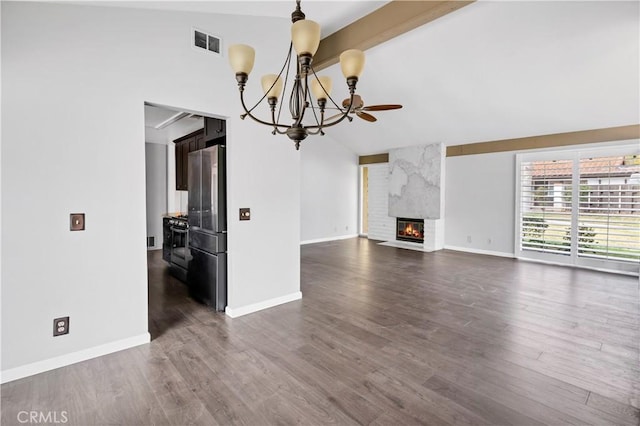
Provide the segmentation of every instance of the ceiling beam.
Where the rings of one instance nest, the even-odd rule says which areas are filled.
[[[381,153],[383,154],[378,154],[362,156],[359,157],[359,165],[375,164],[384,163],[388,163],[389,161],[389,154],[387,153]]]
[[[344,51],[350,49],[359,49],[364,51],[394,38],[474,2],[474,0],[464,1],[443,0],[439,1],[404,1],[394,0],[334,33],[321,40],[320,46],[313,59],[313,67],[316,72],[339,62],[339,55]]]
[[[519,138],[483,142],[452,146],[447,146],[446,156],[449,157],[511,151],[517,151],[531,149],[559,147],[564,146],[593,143],[614,141],[631,140],[640,138],[640,124],[562,133]]]
[[[483,154],[489,153],[521,151],[530,149],[551,148],[566,146],[604,142],[632,140],[640,139],[640,124],[631,125],[587,130],[543,135],[519,138],[490,141],[460,145],[446,146],[446,157]],[[373,155],[359,156],[359,165],[387,163],[389,159],[389,153],[382,153]]]

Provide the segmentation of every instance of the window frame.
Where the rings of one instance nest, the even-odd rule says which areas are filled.
[[[640,270],[640,262],[582,257],[578,255],[578,242],[580,203],[580,187],[581,183],[580,168],[580,160],[584,158],[597,157],[604,157],[640,154],[640,148],[637,142],[633,144],[623,144],[607,147],[581,149],[540,151],[521,153],[516,154],[515,175],[515,213],[514,254],[517,259],[540,261],[549,263],[576,266],[586,268],[638,275]],[[568,255],[528,250],[523,250],[522,241],[522,163],[536,161],[552,161],[573,160],[572,166],[571,189],[571,248]]]

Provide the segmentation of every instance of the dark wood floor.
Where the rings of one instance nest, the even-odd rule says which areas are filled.
[[[150,329],[154,340],[150,344],[2,385],[2,425],[16,424],[19,410],[67,411],[68,424],[209,424],[355,424],[396,425],[401,424],[592,425],[639,424],[639,287],[637,278],[449,251],[425,253],[380,246],[362,238],[302,247],[302,300],[233,320],[190,301],[183,285],[169,276],[158,252],[150,253]]]

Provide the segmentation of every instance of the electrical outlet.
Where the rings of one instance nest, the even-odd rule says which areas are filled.
[[[69,333],[69,317],[67,316],[68,317],[63,317],[54,319],[53,324],[53,335],[54,337],[67,334]]]
[[[83,213],[71,213],[70,216],[70,230],[73,231],[84,231],[85,229],[85,214]]]
[[[472,238],[469,234],[469,236],[467,236],[467,242],[470,243],[472,242]]]

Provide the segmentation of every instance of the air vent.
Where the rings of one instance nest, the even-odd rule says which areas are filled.
[[[201,30],[193,28],[192,31],[192,44],[195,49],[212,53],[220,55],[221,49],[222,40],[218,37]]]
[[[153,236],[149,236],[151,237],[147,237],[147,247],[150,248],[154,247],[155,245],[155,237]]]

